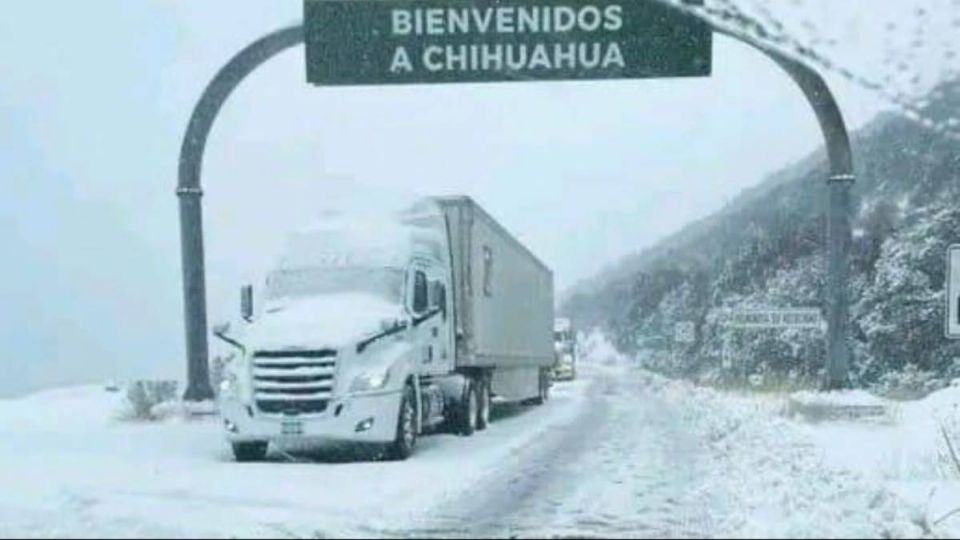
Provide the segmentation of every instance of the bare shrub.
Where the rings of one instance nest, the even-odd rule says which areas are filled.
[[[177,401],[178,389],[177,381],[136,381],[128,387],[126,397],[126,408],[122,419],[140,421],[155,421],[166,415],[159,410],[161,405],[168,405]]]

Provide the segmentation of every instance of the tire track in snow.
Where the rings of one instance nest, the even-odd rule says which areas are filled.
[[[675,537],[708,536],[710,523],[698,486],[698,440],[682,430],[682,423],[669,404],[643,393],[642,384],[633,372],[599,372],[592,381],[580,413],[567,425],[550,428],[536,443],[515,453],[501,470],[465,492],[458,498],[435,508],[425,527],[399,532],[380,531],[386,536],[501,537]]]

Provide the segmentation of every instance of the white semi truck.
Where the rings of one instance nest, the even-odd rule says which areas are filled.
[[[253,310],[251,288],[245,287],[243,317],[248,321],[240,338],[216,333],[243,351],[227,369],[220,390],[222,422],[238,462],[264,459],[270,443],[342,441],[383,445],[392,459],[405,459],[413,453],[418,437],[428,429],[445,428],[466,436],[489,425],[492,399],[541,403],[548,399],[553,355],[553,272],[467,196],[424,199],[394,219],[372,220],[330,219],[292,236],[274,269],[268,274],[262,299]]]
[[[557,381],[573,381],[576,377],[576,365],[578,352],[576,332],[570,318],[557,318],[554,325],[554,344],[556,356],[556,361],[553,371],[553,379]]]

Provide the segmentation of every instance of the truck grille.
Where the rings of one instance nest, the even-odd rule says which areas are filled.
[[[318,414],[325,411],[332,396],[336,366],[336,350],[316,350],[314,351],[261,351],[254,353],[252,369],[254,394],[257,407],[263,414],[289,415]]]

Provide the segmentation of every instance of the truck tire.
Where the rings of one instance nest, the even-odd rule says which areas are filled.
[[[534,405],[544,405],[549,398],[550,378],[549,372],[546,370],[541,370],[539,380],[539,393],[537,397],[532,400]]]
[[[258,441],[256,442],[242,442],[232,443],[232,448],[236,461],[242,463],[246,463],[263,461],[266,457],[268,446],[267,442]]]
[[[398,415],[396,435],[394,442],[390,444],[387,454],[389,459],[396,461],[402,461],[408,459],[414,452],[417,438],[416,427],[416,416],[417,412],[415,391],[409,384],[404,391]]]
[[[476,429],[480,431],[484,430],[490,425],[491,401],[491,388],[490,381],[486,380],[482,380],[478,384],[479,389],[478,394],[479,408],[476,423]]]
[[[467,437],[473,435],[477,428],[477,421],[479,414],[479,397],[476,384],[473,380],[468,380],[464,390],[464,394],[459,405],[457,430],[460,435]]]

